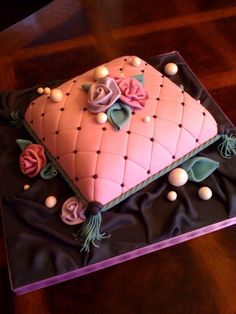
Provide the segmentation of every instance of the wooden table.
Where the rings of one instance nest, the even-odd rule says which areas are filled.
[[[177,49],[233,122],[236,123],[236,112],[235,107],[236,89],[236,3],[232,0],[207,1],[203,0],[188,1],[184,0],[149,1],[117,0],[56,0],[38,12],[0,33],[0,91],[17,88],[22,88],[50,80],[68,78],[112,58],[126,54],[135,55],[145,58]],[[229,314],[236,313],[236,227],[231,227],[149,255],[64,283],[18,297],[10,291],[3,241],[2,229],[0,225],[0,313],[46,314],[51,313],[97,313],[148,313],[176,313]]]

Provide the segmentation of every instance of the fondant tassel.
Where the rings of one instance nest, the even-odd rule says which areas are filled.
[[[228,135],[224,134],[222,134],[222,143],[219,144],[218,147],[217,146],[219,152],[223,158],[229,159],[236,155],[236,137],[232,134]]]
[[[91,244],[96,247],[100,247],[94,242],[97,240],[99,241],[106,238],[110,237],[110,235],[106,235],[105,233],[100,233],[100,229],[102,220],[102,218],[100,211],[98,214],[94,215],[90,215],[86,220],[81,226],[80,230],[78,232],[75,236],[76,238],[82,241],[82,247],[81,251],[85,250],[86,251],[88,252]]]

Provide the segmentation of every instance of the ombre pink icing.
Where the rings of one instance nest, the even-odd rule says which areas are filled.
[[[119,98],[121,93],[116,83],[113,79],[109,77],[105,77],[100,79],[95,83],[92,84],[88,92],[88,108],[90,112],[95,113],[104,112],[113,105],[118,98]]]
[[[85,214],[85,209],[83,203],[76,197],[71,197],[65,201],[62,207],[61,218],[63,222],[70,225],[74,225],[79,224],[85,221],[86,218],[84,212]]]
[[[87,110],[87,102],[88,92],[81,88],[82,84],[94,81],[93,70],[87,72],[64,83],[58,87],[65,95],[69,93],[60,103],[53,103],[45,94],[34,100],[34,104],[30,104],[25,114],[25,119],[27,123],[40,140],[44,138],[43,143],[67,176],[88,202],[97,201],[103,204],[108,203],[122,194],[187,154],[213,137],[217,134],[217,126],[216,122],[208,110],[201,105],[200,101],[194,99],[158,71],[142,60],[140,66],[134,67],[131,63],[132,57],[125,56],[111,61],[104,65],[109,69],[109,77],[120,77],[120,67],[125,78],[143,73],[144,79],[144,91],[148,93],[148,98],[142,110],[136,110],[122,130],[116,132],[108,121],[104,125],[97,124],[93,114]],[[145,116],[151,116],[151,121],[147,124],[143,120]]]
[[[115,79],[118,86],[121,91],[121,93],[120,100],[124,103],[136,109],[142,109],[145,105],[146,102],[148,98],[148,94],[138,80],[135,79],[130,77],[126,77],[128,78],[117,78]]]
[[[29,144],[24,150],[21,154],[20,157],[20,166],[22,173],[30,177],[33,177],[37,175],[42,169],[46,164],[46,155],[45,157],[44,149],[41,145],[37,144]]]

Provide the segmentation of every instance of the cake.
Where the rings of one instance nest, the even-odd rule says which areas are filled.
[[[3,94],[0,98],[1,102],[0,114],[3,119],[0,126],[1,176],[6,179],[1,181],[1,192],[3,205],[1,209],[12,289],[19,294],[79,276],[125,261],[227,226],[236,223],[236,206],[235,202],[236,186],[236,159],[231,157],[235,152],[234,127],[189,69],[177,52],[150,59],[149,64],[137,57],[122,57],[102,65],[102,70],[91,70],[66,82],[53,82],[48,85]],[[158,121],[166,121],[167,125],[174,124],[179,135],[187,126],[191,133],[195,132],[186,145],[182,143],[180,151],[170,151],[169,157],[161,160],[157,154],[157,164],[144,166],[143,176],[137,183],[134,170],[129,178],[118,181],[119,193],[115,195],[109,192],[107,197],[103,191],[96,199],[79,185],[82,174],[71,175],[63,163],[61,151],[55,150],[50,145],[55,139],[63,141],[61,149],[68,149],[73,159],[81,154],[81,146],[68,147],[64,138],[60,137],[63,133],[61,126],[57,128],[53,122],[58,114],[63,115],[70,111],[68,106],[72,106],[76,114],[86,117],[84,124],[77,124],[75,113],[70,120],[70,127],[80,135],[85,128],[95,128],[101,136],[109,135],[106,140],[109,145],[97,147],[96,135],[88,137],[92,143],[89,153],[99,159],[110,146],[119,151],[118,138],[123,135],[130,139],[134,133],[146,139],[149,144],[162,146],[169,145],[174,139],[169,135],[169,141],[160,139]],[[125,109],[114,124],[109,116],[108,109],[100,113],[94,113],[89,110],[89,91],[99,71],[111,78],[118,84],[117,79],[130,77],[140,83],[144,102],[142,108],[134,108],[126,104],[130,109],[120,103],[120,91],[111,108],[118,105]],[[178,112],[168,109],[171,103],[185,112],[189,122],[178,120]],[[135,156],[137,162],[143,162],[142,158],[151,154],[143,155],[145,144],[141,144],[141,150]],[[98,181],[102,178],[102,173],[92,171],[89,182]],[[131,160],[132,152],[118,154],[125,163]],[[115,158],[109,173],[109,183],[119,167],[114,166]],[[200,132],[198,128],[202,121],[207,121],[203,137],[199,136]],[[179,71],[174,66],[165,71],[165,64],[174,63]],[[157,137],[153,136],[156,123],[158,128]],[[171,128],[166,126],[164,134],[171,132]],[[158,79],[148,80],[148,75]],[[91,143],[84,140],[83,146]],[[189,114],[188,108],[190,108],[194,114]],[[172,118],[176,123],[167,122]],[[165,120],[165,114],[170,116]]]

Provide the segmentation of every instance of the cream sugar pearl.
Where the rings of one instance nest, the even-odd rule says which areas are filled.
[[[188,175],[186,171],[184,169],[180,168],[176,168],[170,172],[168,178],[169,183],[177,187],[182,186],[186,183],[188,179]]]
[[[44,88],[40,87],[37,89],[38,94],[43,94],[44,92]]]
[[[144,116],[143,121],[146,123],[150,123],[151,119],[151,117],[147,115],[148,116]]]
[[[52,91],[51,89],[51,93],[50,97],[53,102],[59,102],[63,99],[63,95],[64,96],[62,91],[59,89],[53,89]]]
[[[203,200],[209,200],[212,196],[212,192],[210,188],[205,186],[203,187],[201,187],[198,192],[199,197]]]
[[[29,189],[30,187],[30,185],[26,184],[23,186],[23,188],[25,191]]]
[[[137,56],[133,56],[131,60],[131,65],[132,65],[136,67],[140,66],[141,64],[141,59],[138,57]]]
[[[174,63],[167,63],[164,68],[164,71],[167,75],[172,76],[176,74],[177,74],[178,70],[178,66]]]
[[[108,68],[104,66],[99,66],[95,68],[94,73],[94,79],[97,80],[101,78],[103,78],[107,76],[108,76],[109,72]]]
[[[170,191],[169,193],[168,191],[167,198],[169,201],[175,201],[177,198],[177,193],[174,191]]]
[[[57,203],[57,199],[56,197],[51,195],[52,196],[48,196],[45,200],[45,206],[49,208],[53,208]]]
[[[51,89],[49,87],[45,87],[44,89],[44,93],[47,95],[50,95],[51,93]]]
[[[101,112],[97,114],[96,117],[96,121],[98,124],[102,124],[106,123],[108,118],[106,113]]]

